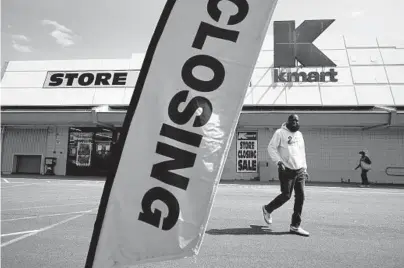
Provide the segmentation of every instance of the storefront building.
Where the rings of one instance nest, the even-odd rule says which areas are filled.
[[[343,36],[332,34],[323,29],[316,45],[322,53],[312,50],[311,58],[292,54],[292,60],[282,48],[278,48],[274,39],[281,38],[273,24],[274,33],[268,36],[255,67],[245,99],[236,134],[223,171],[222,180],[272,180],[277,178],[277,168],[268,160],[267,145],[275,130],[294,112],[300,115],[301,130],[305,138],[308,163],[312,181],[338,182],[342,181],[360,182],[360,171],[352,171],[358,163],[360,150],[367,150],[373,162],[373,168],[368,177],[372,183],[404,183],[404,45],[400,43],[382,44],[377,40],[368,44],[356,44]],[[2,77],[2,162],[1,169],[2,173],[44,174],[47,157],[56,158],[55,174],[74,176],[104,176],[109,167],[111,148],[119,137],[126,110],[131,98],[143,59],[143,54],[134,54],[131,59],[43,61],[10,61]],[[317,64],[314,60],[323,61],[322,67],[303,67]],[[282,29],[286,22],[279,22],[278,26]]]

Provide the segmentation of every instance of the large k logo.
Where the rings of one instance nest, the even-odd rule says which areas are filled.
[[[297,28],[295,28],[295,21],[274,21],[274,68],[285,67],[296,67],[296,60],[305,67],[334,67],[337,65],[331,60],[312,43],[336,20],[306,20]]]

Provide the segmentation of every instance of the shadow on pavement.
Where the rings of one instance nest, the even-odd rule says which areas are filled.
[[[285,235],[292,234],[289,232],[274,232],[266,226],[252,225],[250,225],[250,228],[237,228],[217,229],[211,229],[205,232],[208,234],[213,235]]]

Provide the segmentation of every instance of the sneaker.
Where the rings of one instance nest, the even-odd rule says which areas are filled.
[[[290,226],[290,232],[296,234],[304,236],[309,236],[309,232],[306,231],[300,227],[298,227]]]
[[[272,224],[272,218],[270,213],[265,209],[265,204],[264,206],[263,204],[262,209],[264,220],[267,224]]]

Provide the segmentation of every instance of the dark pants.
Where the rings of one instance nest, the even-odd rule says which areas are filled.
[[[367,170],[363,170],[363,168],[361,174],[362,181],[362,185],[369,185],[369,183],[367,175],[368,171]]]
[[[279,175],[281,194],[276,197],[276,198],[264,207],[270,213],[277,209],[287,202],[291,197],[293,190],[295,191],[295,196],[294,211],[292,217],[291,225],[295,227],[299,227],[301,223],[301,216],[305,197],[304,194],[304,190],[305,180],[307,176],[303,169],[297,170],[293,170],[287,169],[284,171],[279,170]]]

